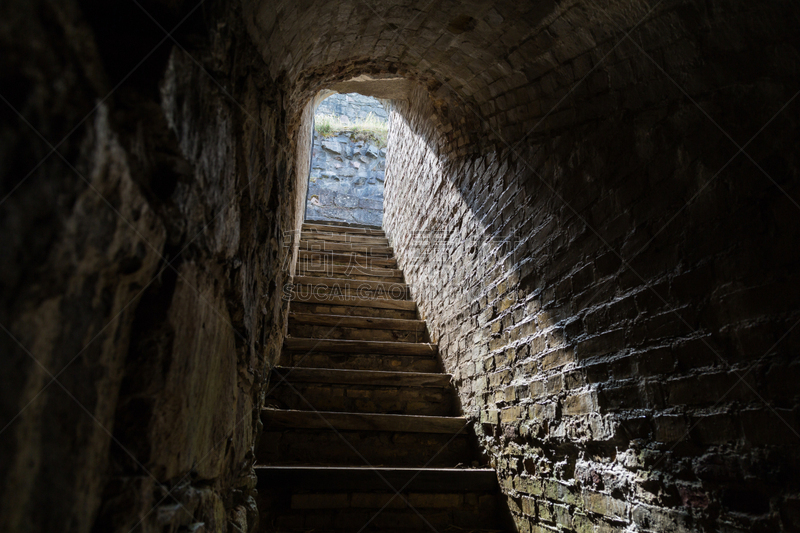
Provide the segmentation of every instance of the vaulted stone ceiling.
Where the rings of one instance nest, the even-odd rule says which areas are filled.
[[[752,79],[769,76],[786,52],[774,46],[758,49],[775,38],[790,20],[777,10],[754,10],[743,3],[702,5],[671,1],[645,2],[606,0],[598,2],[578,0],[559,2],[476,1],[466,2],[420,0],[407,2],[244,0],[243,11],[246,25],[273,78],[283,81],[295,101],[301,105],[318,90],[367,72],[381,76],[404,76],[425,83],[445,114],[461,107],[468,120],[476,120],[485,134],[509,140],[584,121],[599,118],[619,108],[635,108],[688,92],[709,90],[722,76],[736,73]],[[755,31],[763,40],[749,52],[761,57],[740,73],[736,56],[754,44],[743,37]],[[637,87],[634,95],[625,94],[625,89],[655,80],[657,89]],[[712,68],[704,67],[708,57],[721,58]],[[593,98],[599,93],[610,93],[601,98]]]
[[[355,1],[335,2],[262,2],[246,1],[244,10],[249,32],[259,47],[272,75],[305,93],[365,72],[381,75],[402,75],[424,82],[451,105],[466,105],[484,118],[503,125],[523,122],[536,116],[531,100],[562,97],[577,76],[586,75],[593,61],[586,53],[647,14],[646,5],[635,3],[610,3],[590,9],[582,2],[446,2],[416,1],[404,5]],[[558,66],[561,73],[552,88],[545,80],[544,86],[533,83]]]

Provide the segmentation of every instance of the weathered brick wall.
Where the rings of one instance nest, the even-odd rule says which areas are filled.
[[[800,294],[795,278],[798,261],[798,179],[792,139],[797,139],[796,102],[779,113],[796,91],[797,66],[765,76],[759,64],[743,70],[726,49],[747,42],[751,56],[775,62],[774,35],[766,39],[764,21],[774,21],[773,33],[789,35],[772,3],[757,18],[734,10],[708,19],[684,4],[637,29],[636,37],[657,59],[657,67],[628,42],[599,64],[614,40],[599,44],[585,58],[595,72],[521,143],[515,128],[483,128],[491,143],[458,143],[474,134],[455,117],[469,118],[470,106],[443,108],[437,96],[420,87],[410,102],[394,104],[387,166],[385,227],[448,371],[454,373],[464,412],[475,418],[479,440],[497,469],[520,530],[789,531],[798,528],[798,367],[796,359]],[[543,115],[552,108],[548,80],[564,79],[564,91],[571,86],[578,59],[558,58],[534,85],[541,98],[523,103]],[[735,143],[745,144],[769,122],[741,155]],[[658,32],[665,20],[673,21],[668,37]],[[704,26],[704,37],[693,39],[691,29]],[[681,81],[684,95],[667,76]]]

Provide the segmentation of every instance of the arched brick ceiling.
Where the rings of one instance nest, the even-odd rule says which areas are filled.
[[[406,2],[305,0],[244,0],[244,15],[250,33],[260,50],[273,78],[283,80],[294,94],[307,100],[308,93],[364,72],[399,74],[425,82],[436,96],[458,107],[466,105],[483,119],[490,129],[529,124],[542,112],[532,101],[553,100],[553,104],[565,94],[578,76],[584,75],[593,65],[592,51],[601,43],[623,36],[620,28],[638,23],[647,13],[648,6],[635,2],[602,2],[602,6],[589,8],[587,2],[454,1],[448,0],[415,0]]]
[[[794,14],[790,3],[775,3],[761,6],[746,2],[700,3],[689,0],[588,0],[494,1],[408,0],[404,2],[369,0],[243,0],[243,15],[250,34],[274,79],[282,83],[289,97],[289,111],[301,109],[318,91],[360,75],[405,76],[426,86],[437,110],[435,122],[453,124],[471,147],[481,143],[509,147],[521,139],[545,138],[583,124],[690,98],[714,100],[722,79],[735,79],[742,86],[776,78],[776,67],[793,54],[777,36],[791,34]],[[742,54],[756,58],[745,71],[740,68]],[[450,141],[459,141],[458,135],[449,133]]]

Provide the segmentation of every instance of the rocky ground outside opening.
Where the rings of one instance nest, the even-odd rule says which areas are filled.
[[[381,227],[383,219],[383,198],[385,173],[386,135],[388,128],[388,115],[382,103],[377,99],[356,94],[335,94],[322,102],[316,112],[312,159],[306,207],[306,220],[341,222]]]

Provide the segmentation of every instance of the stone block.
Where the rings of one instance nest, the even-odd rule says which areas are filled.
[[[382,211],[383,207],[383,201],[381,200],[366,198],[358,198],[357,206],[359,209],[378,210]]]
[[[523,420],[522,415],[523,409],[519,406],[514,406],[512,407],[503,408],[500,413],[500,422],[505,424],[514,423],[518,423]]]
[[[685,532],[687,533],[692,530],[689,526],[689,516],[687,513],[670,509],[663,509],[643,504],[639,504],[634,506],[631,512],[631,518],[634,524],[645,531],[672,533]]]
[[[570,349],[559,348],[544,355],[542,359],[542,368],[546,371],[562,366],[574,361],[573,351]]]
[[[624,348],[625,342],[625,333],[623,329],[615,329],[617,330],[608,331],[579,342],[575,351],[577,357],[584,359],[588,357],[607,354],[616,352]]]
[[[339,155],[343,154],[344,151],[341,144],[338,140],[332,139],[324,139],[321,144],[324,149],[332,153]]]
[[[564,415],[572,416],[588,414],[597,411],[597,401],[595,393],[592,391],[585,392],[568,396],[563,400],[562,409]]]
[[[656,440],[660,442],[671,443],[676,442],[688,437],[688,427],[684,415],[665,415],[654,416],[655,434]]]
[[[584,491],[582,500],[583,508],[588,511],[606,516],[615,519],[627,519],[630,505],[627,502],[614,498],[609,495],[592,491]]]

